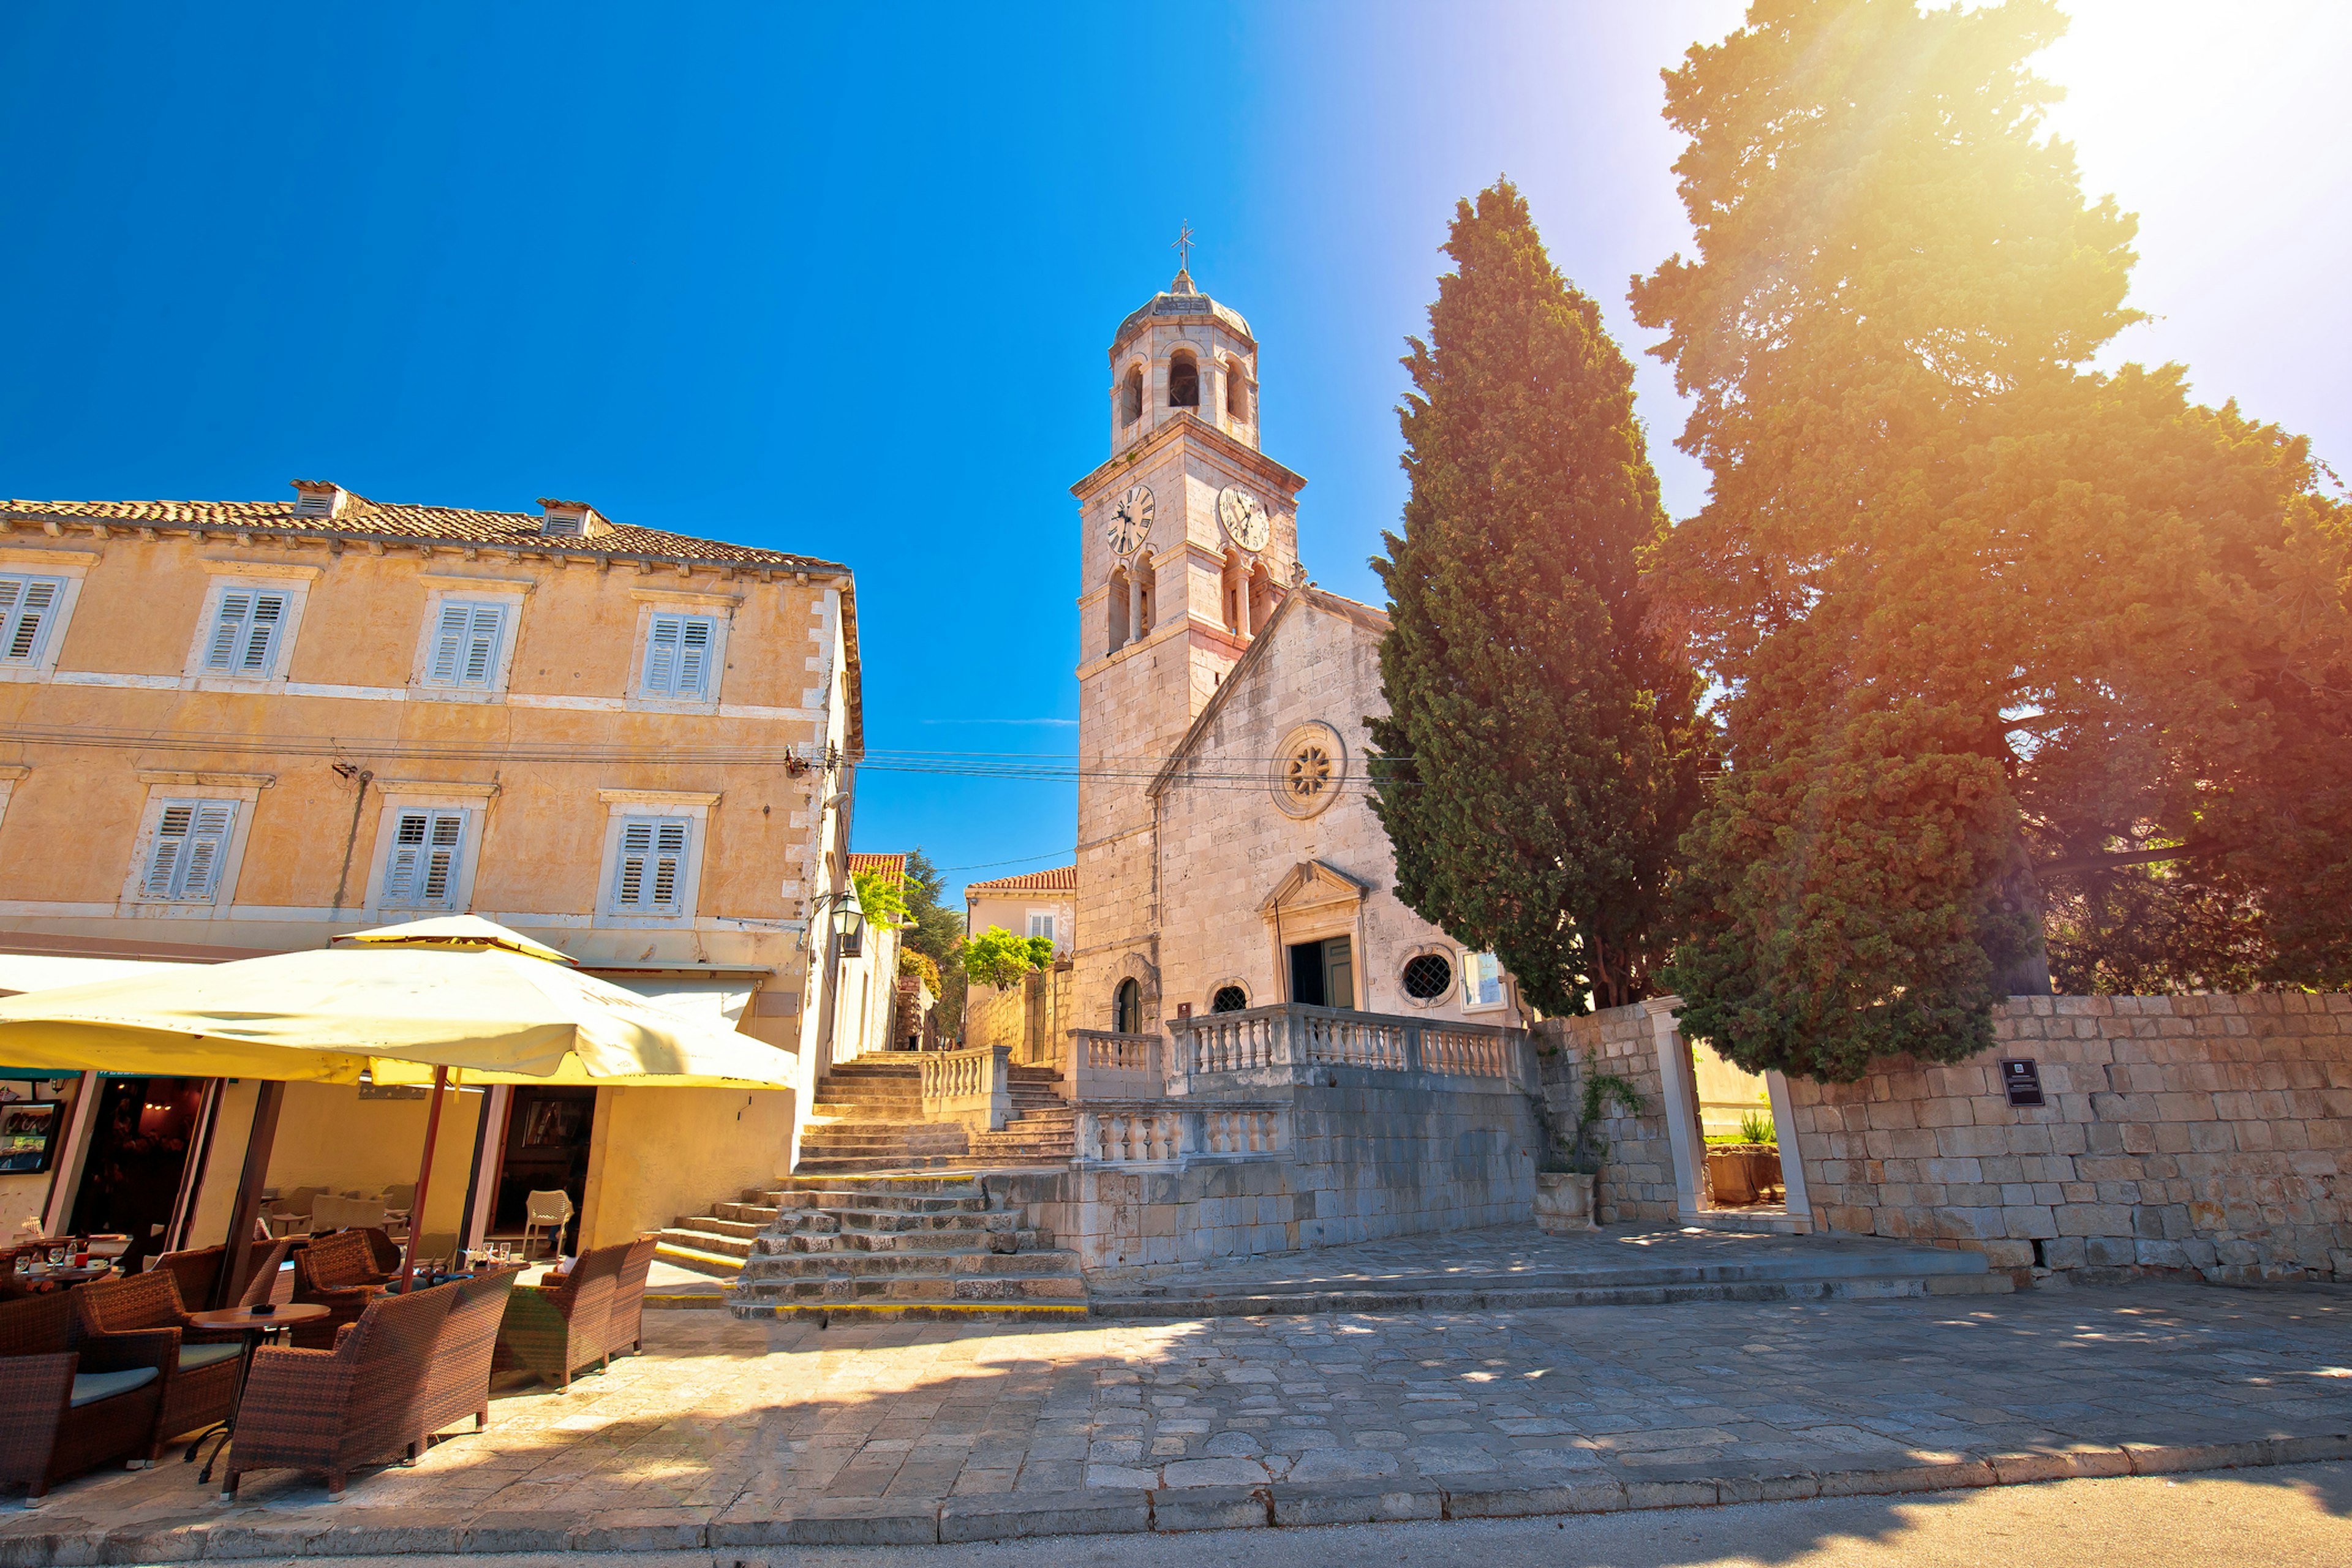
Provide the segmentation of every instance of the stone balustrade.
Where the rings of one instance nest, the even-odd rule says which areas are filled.
[[[1155,1097],[1165,1093],[1165,1043],[1160,1036],[1081,1029],[1070,1032],[1070,1059],[1066,1071],[1066,1097],[1075,1103]]]
[[[921,1090],[923,1111],[926,1121],[955,1121],[973,1129],[1002,1130],[1011,1114],[1011,1046],[994,1044],[950,1052],[924,1053],[921,1058]]]
[[[1179,1167],[1201,1162],[1280,1158],[1288,1152],[1291,1141],[1289,1107],[1276,1103],[1226,1103],[1195,1107],[1163,1100],[1080,1106],[1076,1116],[1076,1164],[1121,1166],[1150,1164]]]
[[[1172,1046],[1166,1076],[1169,1092],[1184,1095],[1197,1087],[1309,1082],[1319,1069],[1332,1068],[1498,1080],[1517,1088],[1536,1082],[1525,1031],[1458,1022],[1287,1004],[1171,1020],[1167,1024]]]

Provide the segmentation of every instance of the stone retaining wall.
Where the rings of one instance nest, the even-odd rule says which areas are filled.
[[[1586,1016],[1544,1019],[1535,1029],[1544,1096],[1553,1127],[1563,1140],[1573,1136],[1588,1052],[1601,1071],[1633,1082],[1644,1108],[1639,1116],[1624,1116],[1612,1105],[1599,1132],[1610,1147],[1596,1183],[1596,1217],[1601,1225],[1675,1220],[1679,1213],[1651,1004],[1637,1004]]]
[[[1993,1266],[2019,1270],[2188,1270],[2221,1282],[2352,1276],[2352,995],[2272,994],[2013,998],[1995,1010],[1995,1049],[1951,1067],[1891,1061],[1853,1085],[1790,1081],[1790,1099],[1817,1228],[1934,1242],[1984,1252]],[[2000,1082],[2002,1058],[2034,1058],[2047,1104],[2012,1108]]]

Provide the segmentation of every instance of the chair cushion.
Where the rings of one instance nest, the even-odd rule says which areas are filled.
[[[183,1372],[190,1372],[234,1359],[242,1353],[244,1347],[240,1342],[183,1343],[179,1350],[178,1369]]]
[[[69,1405],[77,1408],[136,1390],[155,1380],[159,1374],[154,1367],[147,1366],[113,1371],[77,1374],[73,1380]]]

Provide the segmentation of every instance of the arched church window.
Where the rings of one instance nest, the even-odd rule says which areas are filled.
[[[1124,567],[1114,569],[1109,577],[1106,595],[1107,623],[1106,654],[1118,651],[1129,639],[1129,579]]]
[[[1141,1032],[1141,1013],[1139,987],[1136,980],[1129,978],[1121,981],[1116,989],[1114,1031],[1124,1034],[1137,1034]]]
[[[1198,407],[1200,403],[1199,373],[1196,360],[1189,351],[1179,350],[1171,358],[1168,374],[1169,401],[1170,407]]]
[[[1261,559],[1253,568],[1249,575],[1246,591],[1247,596],[1248,626],[1253,632],[1263,628],[1276,605],[1277,597],[1272,575],[1265,561]]]
[[[1250,623],[1246,620],[1250,591],[1249,579],[1238,552],[1228,550],[1221,573],[1221,582],[1224,624],[1230,632],[1242,633]]]
[[[1245,373],[1241,361],[1229,359],[1226,370],[1225,412],[1234,419],[1246,420],[1248,414],[1248,402]]]
[[[1248,1002],[1246,992],[1242,986],[1235,984],[1219,987],[1213,995],[1210,1011],[1217,1014],[1236,1012],[1247,1009]]]
[[[1433,1001],[1445,995],[1453,984],[1453,967],[1448,958],[1440,952],[1423,952],[1409,958],[1402,967],[1402,981],[1406,995],[1417,1001]]]
[[[1134,637],[1139,639],[1150,633],[1155,623],[1154,603],[1156,582],[1156,570],[1150,562],[1148,551],[1138,554],[1135,571],[1135,581],[1137,585]]]
[[[1120,405],[1120,417],[1122,425],[1131,425],[1141,417],[1143,404],[1143,370],[1139,364],[1129,365],[1122,386]]]

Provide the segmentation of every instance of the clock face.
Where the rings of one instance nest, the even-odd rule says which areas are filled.
[[[1245,489],[1229,486],[1221,492],[1218,504],[1220,517],[1226,532],[1238,546],[1252,552],[1264,549],[1270,536],[1270,523],[1266,508],[1261,500]]]
[[[1153,497],[1148,487],[1139,484],[1131,487],[1113,503],[1106,526],[1106,540],[1114,554],[1128,555],[1139,548],[1150,537],[1153,518]]]

